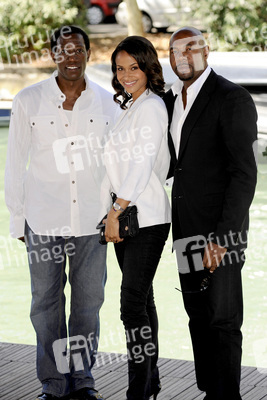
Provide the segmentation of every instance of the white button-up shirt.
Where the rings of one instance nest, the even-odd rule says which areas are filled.
[[[104,167],[102,161],[103,139],[111,127],[117,107],[110,93],[91,81],[85,76],[86,88],[75,102],[70,120],[63,108],[63,103],[66,98],[59,88],[56,81],[57,70],[50,78],[22,90],[14,99],[10,124],[5,180],[6,202],[11,215],[10,228],[12,238],[24,236],[25,219],[35,233],[46,235],[69,236],[79,236],[96,234],[100,202],[100,188],[104,173]]]
[[[107,173],[102,185],[101,198],[103,202],[103,208],[99,220],[110,209],[110,191],[114,192],[120,198],[131,201],[130,205],[136,204],[138,211],[139,226],[143,227],[166,223],[171,221],[170,205],[167,195],[163,186],[168,172],[170,161],[167,139],[168,116],[164,102],[160,97],[149,91],[145,91],[128,109],[123,111],[117,121],[105,146],[104,157]]]
[[[193,84],[188,87],[187,92],[187,101],[185,109],[184,107],[182,97],[183,82],[179,78],[172,86],[173,94],[177,96],[174,106],[172,122],[171,125],[170,130],[175,148],[177,159],[178,157],[181,137],[181,133],[184,122],[198,94],[203,85],[211,71],[211,69],[208,65],[205,70],[200,76]]]

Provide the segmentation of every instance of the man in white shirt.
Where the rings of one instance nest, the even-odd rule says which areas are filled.
[[[170,41],[170,62],[173,70],[179,79],[165,96],[165,100],[169,114],[169,145],[171,156],[170,175],[175,176],[172,191],[172,228],[184,305],[189,318],[189,325],[194,355],[197,384],[199,389],[206,392],[206,400],[240,400],[240,372],[241,368],[243,304],[241,276],[241,270],[244,263],[244,252],[247,243],[248,211],[253,198],[256,184],[257,169],[253,149],[253,145],[257,138],[257,114],[252,98],[246,90],[218,75],[208,66],[209,49],[201,32],[191,27],[180,28],[173,34]]]
[[[94,388],[95,383],[91,372],[97,351],[99,332],[99,311],[104,299],[104,287],[106,279],[106,246],[99,245],[97,227],[100,202],[100,187],[104,172],[101,160],[103,138],[110,129],[116,107],[111,94],[89,80],[85,72],[87,62],[90,56],[90,45],[88,35],[78,27],[66,26],[55,31],[51,38],[51,55],[57,66],[57,71],[48,79],[24,89],[14,99],[10,126],[5,180],[6,202],[11,214],[10,227],[12,237],[25,241],[27,247],[31,278],[32,295],[31,318],[37,337],[37,375],[42,383],[42,394],[36,398],[43,400],[52,400],[71,395],[70,399],[104,399]],[[71,312],[69,322],[70,364],[66,358],[66,350],[68,339],[65,311],[64,289],[67,278],[65,270],[67,256],[69,260],[69,279],[71,286]]]

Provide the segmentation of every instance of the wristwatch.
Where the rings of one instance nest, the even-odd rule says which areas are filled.
[[[121,211],[122,212],[126,210],[124,209],[116,202],[114,202],[113,205],[113,210],[116,211]]]

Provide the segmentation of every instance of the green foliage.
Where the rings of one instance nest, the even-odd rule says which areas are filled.
[[[83,0],[2,0],[0,3],[0,24],[1,28],[0,41],[0,50],[2,60],[10,62],[17,62],[18,58],[26,54],[33,53],[40,54],[40,50],[49,46],[49,40],[53,30],[65,24],[74,24],[86,28],[87,25],[85,4]]]
[[[267,0],[189,0],[190,5],[194,16],[200,19],[209,34],[210,43],[212,50],[217,50],[226,51],[230,50],[241,51],[256,51],[267,50]]]

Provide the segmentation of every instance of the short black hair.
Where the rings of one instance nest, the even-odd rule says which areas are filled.
[[[50,45],[52,52],[57,46],[57,41],[59,37],[68,37],[68,35],[75,34],[81,34],[84,40],[85,45],[87,52],[90,48],[90,43],[89,38],[86,32],[79,27],[78,26],[70,25],[66,25],[62,26],[56,30],[55,30],[50,39]]]

